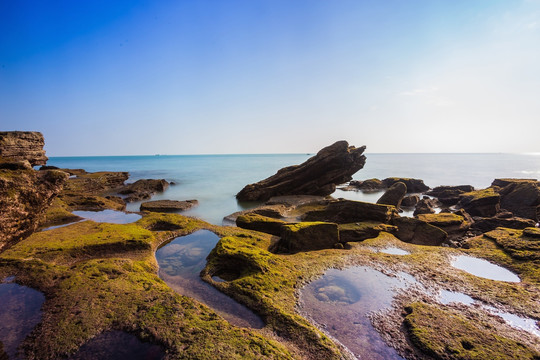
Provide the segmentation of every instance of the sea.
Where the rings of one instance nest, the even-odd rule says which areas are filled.
[[[315,154],[259,154],[243,155],[172,155],[126,156],[58,157],[51,157],[47,164],[62,168],[83,169],[90,172],[101,171],[126,171],[131,173],[127,183],[142,179],[163,179],[176,184],[169,187],[165,192],[155,195],[152,199],[188,200],[195,199],[199,201],[199,205],[182,214],[197,217],[216,225],[222,225],[224,217],[232,213],[254,207],[260,204],[255,202],[238,202],[234,196],[246,185],[269,177],[285,166],[300,164]],[[372,178],[403,177],[422,179],[426,185],[433,187],[441,185],[471,185],[478,189],[488,187],[495,178],[519,178],[536,179],[540,178],[540,154],[397,154],[367,154],[365,166],[353,176],[353,180],[364,180]],[[380,197],[381,193],[365,193],[358,191],[345,191],[338,189],[332,197],[374,202]],[[127,211],[139,211],[141,201],[127,204]]]

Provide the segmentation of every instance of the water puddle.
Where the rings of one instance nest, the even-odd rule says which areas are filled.
[[[446,305],[453,303],[461,303],[469,306],[475,304],[479,305],[481,309],[485,310],[491,314],[501,317],[507,324],[515,328],[521,329],[540,337],[540,330],[536,324],[536,321],[533,319],[522,317],[515,314],[509,313],[478,301],[467,295],[462,293],[443,290],[438,294],[438,301]]]
[[[77,353],[69,358],[69,360],[99,360],[103,359],[114,360],[122,360],[126,359],[135,360],[159,360],[164,358],[165,354],[162,348],[157,345],[141,341],[134,335],[120,331],[110,331],[101,334],[82,345]]]
[[[0,285],[0,340],[3,344],[4,350],[10,359],[20,359],[21,357],[17,356],[17,348],[33,329],[41,321],[41,314],[40,309],[45,300],[44,294],[36,290],[10,282],[14,280],[14,276],[4,280]]]
[[[79,220],[81,221],[77,221],[64,224],[60,225],[51,226],[43,229],[40,231],[47,231],[51,230],[68,226],[79,222],[85,221],[87,220]]]
[[[330,269],[319,279],[312,282],[304,287],[300,292],[299,310],[302,315],[310,319],[345,346],[359,358],[376,360],[393,359],[403,359],[394,349],[386,344],[378,333],[373,327],[368,316],[370,313],[389,308],[398,289],[402,289],[416,283],[413,277],[404,273],[399,273],[393,278],[369,267],[359,266],[349,268],[344,270]]]
[[[380,252],[393,255],[409,255],[410,253],[410,252],[397,247],[386,247],[388,248],[384,248],[377,251]]]
[[[125,224],[134,222],[142,218],[140,214],[128,213],[108,209],[101,211],[73,211],[72,213],[77,216],[96,222],[112,223],[117,224]]]
[[[246,307],[216,289],[201,279],[199,274],[206,264],[206,257],[219,241],[219,237],[211,231],[201,230],[189,235],[179,237],[156,251],[156,258],[160,268],[159,275],[169,286],[180,294],[194,298],[212,308],[233,325],[244,327],[261,328],[265,326],[261,318]]]
[[[520,282],[520,278],[509,270],[485,260],[463,255],[459,255],[451,263],[452,266],[476,276],[493,280],[512,282]]]

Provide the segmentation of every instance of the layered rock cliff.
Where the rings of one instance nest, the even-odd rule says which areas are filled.
[[[32,166],[41,165],[45,165],[48,159],[45,155],[44,146],[44,136],[39,132],[13,131],[7,131],[5,132],[0,132],[0,160],[10,162],[14,162],[27,160]]]
[[[245,186],[236,196],[239,201],[265,201],[275,196],[290,195],[328,195],[334,192],[337,185],[351,180],[353,175],[364,166],[366,158],[363,154],[365,146],[358,148],[351,146],[345,141],[339,141],[325,148],[302,164],[283,168],[274,175],[264,180]]]

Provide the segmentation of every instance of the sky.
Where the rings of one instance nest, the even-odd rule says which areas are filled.
[[[338,140],[346,140],[353,146],[365,145],[370,153],[540,152],[540,0],[152,0],[144,1],[0,0],[0,130],[42,131],[48,156],[174,154],[311,153]]]

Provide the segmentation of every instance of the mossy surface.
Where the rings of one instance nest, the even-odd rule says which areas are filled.
[[[456,214],[448,213],[440,213],[436,214],[421,214],[417,215],[417,218],[430,224],[437,226],[443,226],[460,225],[465,221],[464,217]]]
[[[204,227],[214,228],[209,224],[174,214],[149,214],[135,223],[123,225],[113,224],[98,224],[88,221],[34,234],[0,255],[0,278],[15,274],[17,282],[43,292],[47,299],[44,305],[42,321],[23,344],[27,358],[56,359],[75,352],[86,341],[104,331],[115,329],[133,333],[143,340],[147,340],[162,345],[169,359],[205,359],[209,358],[254,359],[268,358],[275,359],[287,359],[292,357],[283,346],[251,330],[233,327],[207,307],[189,298],[177,294],[158,278],[154,251],[160,243]],[[171,230],[150,230],[157,225],[163,228],[163,224],[169,224]]]
[[[499,194],[492,188],[486,188],[486,189],[471,191],[473,192],[468,192],[461,194],[460,193],[460,197],[470,199],[471,201],[483,199],[488,198],[498,198]]]
[[[494,332],[490,325],[484,323],[478,319],[469,319],[453,310],[416,301],[405,308],[409,313],[405,318],[404,323],[413,343],[425,353],[437,359],[483,359],[487,360],[506,359],[536,359],[540,358],[540,353],[515,340],[498,335]]]

